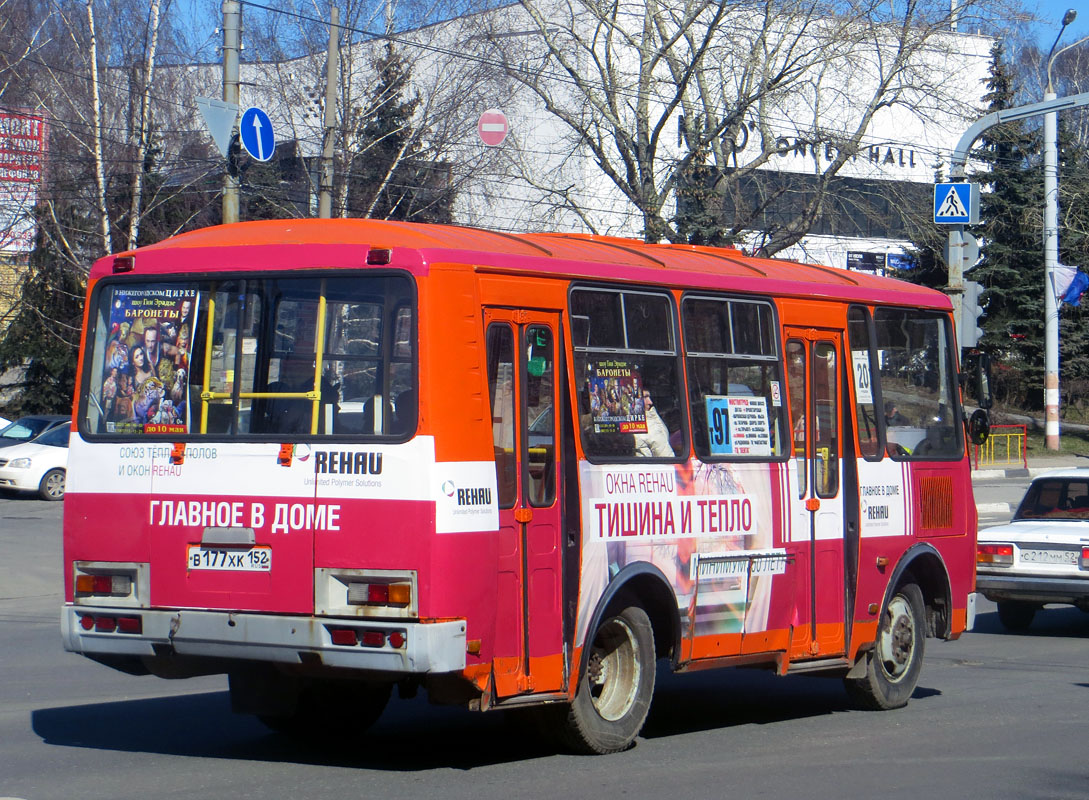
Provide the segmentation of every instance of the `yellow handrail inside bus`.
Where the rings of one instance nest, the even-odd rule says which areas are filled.
[[[311,435],[317,435],[320,406],[320,383],[323,361],[325,317],[327,309],[326,296],[326,281],[322,279],[317,318],[315,371],[313,389],[303,392],[238,392],[239,399],[266,399],[273,398],[302,399],[311,401],[312,407],[310,430]],[[233,391],[215,392],[209,390],[211,367],[211,356],[214,334],[215,295],[214,289],[209,293],[208,308],[208,318],[203,375],[203,384],[205,388],[200,395],[202,405],[200,433],[206,435],[210,402],[218,400],[229,400],[234,398]]]
[[[320,384],[323,364],[322,359],[324,347],[324,336],[326,307],[326,280],[322,278],[320,291],[317,317],[315,371],[313,391],[306,395],[312,399],[311,435],[317,435],[320,408]]]
[[[240,392],[238,396],[242,399],[257,399],[280,398],[315,400],[320,398],[320,393],[312,390],[303,392]],[[201,398],[208,400],[229,399],[233,398],[232,392],[208,392],[206,391],[201,393]]]
[[[201,394],[202,406],[200,429],[200,434],[207,434],[209,403],[212,398],[207,390],[210,383],[211,361],[212,349],[214,338],[215,292],[214,285],[209,292],[208,301],[208,312],[207,329],[204,358],[203,375],[203,386],[206,390]]]

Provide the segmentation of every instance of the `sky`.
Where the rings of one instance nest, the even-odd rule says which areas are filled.
[[[1082,0],[1036,0],[1037,16],[1041,21],[1032,27],[1036,31],[1038,45],[1046,52],[1050,49],[1061,26],[1061,20],[1067,9],[1074,8],[1078,13],[1078,17],[1064,31],[1059,47],[1074,42],[1078,39],[1089,34],[1089,5]],[[1032,6],[1030,0],[1025,5]]]

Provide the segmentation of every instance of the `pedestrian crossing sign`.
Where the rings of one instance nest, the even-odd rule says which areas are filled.
[[[934,200],[934,222],[938,224],[979,224],[979,185],[974,183],[961,183],[939,183],[935,185]]]

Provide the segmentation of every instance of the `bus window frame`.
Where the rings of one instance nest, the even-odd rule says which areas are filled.
[[[853,302],[847,306],[847,324],[845,332],[847,356],[851,358],[851,404],[853,408],[852,423],[856,453],[868,462],[877,463],[887,457],[886,426],[884,419],[884,405],[881,390],[880,370],[877,360],[877,351],[875,346],[876,334],[871,307]],[[870,386],[874,417],[873,423],[877,429],[878,439],[878,451],[872,455],[866,455],[861,451],[859,434],[857,390],[854,381],[853,361],[854,343],[851,339],[851,311],[857,309],[863,313],[863,323],[866,327],[868,342],[868,361],[870,373]]]
[[[686,397],[683,344],[681,339],[680,318],[675,292],[669,288],[650,285],[626,284],[607,284],[577,281],[572,281],[567,288],[567,300],[564,314],[567,328],[563,337],[571,342],[570,372],[572,400],[576,416],[581,416],[579,394],[582,390],[582,382],[577,372],[580,354],[592,353],[634,356],[672,357],[675,365],[675,398],[681,413],[679,452],[670,457],[645,457],[634,455],[608,455],[592,454],[586,445],[585,434],[580,423],[574,426],[582,456],[592,464],[671,464],[684,463],[690,458],[691,448],[690,423]],[[654,350],[607,347],[592,347],[578,344],[574,324],[575,320],[586,319],[585,315],[575,314],[572,309],[572,297],[578,291],[605,292],[621,295],[626,294],[645,295],[667,299],[671,319],[670,334],[674,352]]]
[[[417,392],[416,423],[407,430],[395,434],[325,433],[199,433],[201,409],[196,406],[191,412],[190,431],[185,433],[139,434],[96,432],[89,430],[87,423],[94,358],[94,337],[87,331],[81,358],[84,368],[77,385],[78,399],[76,406],[77,431],[84,440],[105,443],[139,443],[151,446],[165,446],[172,443],[237,443],[346,442],[391,445],[407,442],[417,435],[422,401],[420,389],[419,290],[416,274],[404,269],[389,269],[274,268],[246,270],[203,270],[199,274],[171,272],[157,273],[131,273],[105,276],[96,282],[89,296],[86,315],[88,327],[97,324],[96,314],[101,305],[102,293],[115,286],[181,283],[216,284],[234,281],[349,278],[353,277],[380,278],[398,277],[407,280],[407,306],[413,309],[410,333],[410,369]],[[323,341],[322,363],[330,360]],[[195,353],[197,338],[195,330],[192,335]],[[392,319],[396,325],[396,313]]]
[[[873,327],[871,343],[875,360],[879,349],[877,335],[877,313],[882,310],[912,313],[921,318],[933,319],[941,325],[947,346],[944,352],[951,362],[946,366],[949,372],[948,387],[950,391],[949,406],[950,419],[948,424],[960,447],[952,450],[947,454],[915,454],[914,449],[910,452],[891,451],[887,436],[883,397],[884,379],[879,367],[874,374],[878,390],[877,394],[881,402],[880,427],[885,444],[885,454],[892,460],[899,463],[957,462],[966,458],[966,438],[964,420],[962,416],[961,391],[959,380],[959,348],[949,314],[938,309],[907,307],[889,304],[876,304],[870,310],[870,322]]]
[[[779,424],[783,441],[780,454],[767,456],[759,455],[708,454],[700,455],[696,450],[695,435],[690,438],[692,454],[703,463],[784,463],[790,460],[793,447],[793,436],[786,392],[787,383],[784,344],[778,308],[772,298],[762,295],[727,294],[697,290],[686,290],[681,294],[679,323],[682,337],[680,344],[685,370],[684,402],[689,420],[694,426],[688,382],[688,361],[689,357],[727,359],[762,364],[774,363],[778,368],[778,379],[781,400],[779,407],[771,406],[767,409],[770,423],[772,409],[778,408]],[[705,353],[695,350],[696,356],[691,356],[685,337],[684,306],[688,300],[706,300],[726,303],[737,302],[768,306],[771,314],[771,355]]]

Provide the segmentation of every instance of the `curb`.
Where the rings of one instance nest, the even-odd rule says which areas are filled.
[[[993,469],[973,470],[971,473],[972,480],[983,479],[1036,477],[1042,474],[1060,469],[1066,469],[1070,468],[1063,465],[1056,465],[1054,466],[1025,468],[1021,467],[1001,469]]]
[[[1014,507],[1009,503],[1000,503],[980,503],[976,506],[978,514],[1012,513]]]

